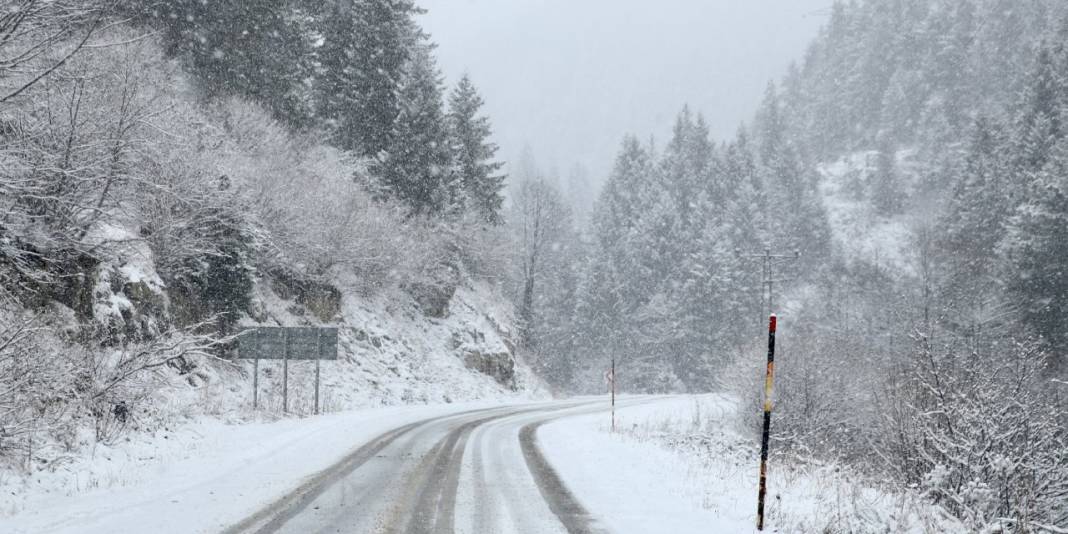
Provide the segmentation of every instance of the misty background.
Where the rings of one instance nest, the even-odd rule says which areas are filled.
[[[826,22],[831,4],[828,0],[687,1],[599,0],[570,1],[566,0],[423,0],[420,23],[437,44],[436,56],[450,86],[466,71],[481,89],[503,159],[515,164],[526,146],[551,173],[566,176],[576,164],[583,166],[597,186],[605,179],[624,134],[655,135],[659,145],[666,142],[672,124],[683,103],[706,116],[714,140],[732,138],[740,124],[752,117],[769,81],[783,76],[791,62],[802,60],[804,50]]]
[[[918,521],[939,532],[1068,533],[1068,136],[1068,1],[1049,0],[904,0],[709,2],[318,0],[172,1],[18,0],[0,9],[0,245],[0,480],[26,480],[104,446],[169,428],[178,417],[258,418],[247,402],[249,376],[264,394],[302,382],[239,358],[241,332],[263,326],[339,328],[339,359],[324,365],[326,411],[542,395],[603,394],[609,368],[618,392],[667,394],[716,392],[733,399],[732,424],[699,425],[675,443],[703,444],[709,428],[738,434],[726,448],[744,453],[759,441],[769,313],[777,314],[773,448],[803,467],[819,463],[919,506]],[[838,500],[801,532],[895,532],[898,505],[872,515],[868,499]],[[285,393],[262,404],[285,407]],[[867,494],[837,485],[835,495]]]

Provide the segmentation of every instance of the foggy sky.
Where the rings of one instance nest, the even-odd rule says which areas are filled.
[[[542,167],[558,169],[564,175],[576,163],[584,164],[598,183],[608,173],[623,134],[654,135],[661,146],[677,113],[686,102],[706,116],[717,141],[733,136],[739,124],[750,119],[769,80],[780,78],[792,60],[801,60],[807,44],[825,21],[831,0],[420,0],[420,5],[429,11],[420,21],[437,44],[439,62],[450,85],[466,70],[487,100],[486,111],[492,118],[502,159],[514,161],[528,144]]]

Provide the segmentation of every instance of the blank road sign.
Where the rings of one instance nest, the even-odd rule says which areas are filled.
[[[337,360],[338,331],[336,328],[286,328],[289,338],[289,358],[297,360],[312,360],[316,359]]]
[[[298,327],[263,327],[248,329],[241,333],[238,339],[240,359],[282,359],[286,357],[292,360],[313,360],[317,359],[334,360],[338,359],[338,328]]]

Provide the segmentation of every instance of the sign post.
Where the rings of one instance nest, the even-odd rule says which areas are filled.
[[[258,409],[258,364],[259,360],[258,356],[254,358],[254,365],[253,388],[253,409],[256,410]]]
[[[764,388],[763,421],[763,426],[761,444],[757,514],[757,530],[762,531],[764,526],[764,513],[766,492],[767,464],[772,406],[772,401],[774,365],[775,339],[777,324],[777,316],[771,313],[769,321],[769,335],[767,361]]]
[[[318,416],[319,412],[320,387],[320,369],[321,365],[320,362],[322,358],[322,334],[321,330],[317,330],[317,356],[315,362],[316,367],[315,372],[315,391],[314,414]]]
[[[283,342],[284,346],[283,353],[283,413],[288,413],[288,374],[289,344],[290,338],[288,330],[283,330]]]
[[[611,432],[615,433],[615,397],[616,391],[615,368],[615,357],[613,356],[611,360],[611,367],[609,373],[609,380],[611,399]]]
[[[254,359],[253,396],[253,408],[258,409],[258,363],[260,359],[281,359],[283,363],[283,411],[288,413],[288,370],[289,360],[316,360],[315,379],[315,393],[314,410],[317,415],[320,411],[320,398],[321,360],[338,360],[338,328],[291,327],[264,327],[247,329],[239,335],[239,359]]]

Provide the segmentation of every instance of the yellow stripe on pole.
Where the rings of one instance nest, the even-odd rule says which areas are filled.
[[[774,364],[775,337],[777,322],[777,316],[773,314],[769,318],[769,332],[767,362],[765,382],[764,399],[763,429],[761,443],[760,466],[757,513],[757,529],[762,531],[764,527],[764,513],[767,484],[767,465],[772,405],[772,392]]]
[[[764,389],[764,410],[770,412],[772,409],[772,403],[771,399],[773,391],[773,383],[774,363],[768,363],[767,366]]]

